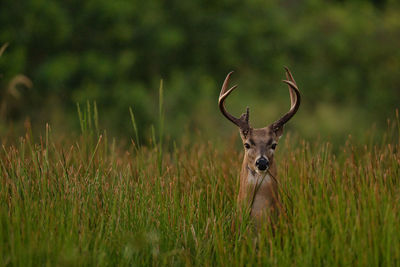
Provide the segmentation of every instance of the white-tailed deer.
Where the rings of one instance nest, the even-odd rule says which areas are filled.
[[[274,154],[278,141],[282,134],[284,125],[295,115],[300,105],[300,93],[296,83],[290,71],[285,67],[287,80],[282,81],[288,85],[291,102],[291,107],[289,111],[279,119],[268,126],[264,128],[256,129],[252,128],[249,123],[249,107],[238,119],[226,111],[224,103],[229,94],[238,86],[236,85],[227,90],[228,84],[232,71],[228,74],[223,84],[218,103],[220,110],[225,117],[239,127],[240,131],[240,135],[245,149],[244,158],[240,175],[240,185],[238,199],[239,207],[249,207],[251,216],[259,219],[267,214],[268,210],[277,212],[280,205],[278,193],[278,182],[276,179],[277,174],[276,165],[274,159]]]

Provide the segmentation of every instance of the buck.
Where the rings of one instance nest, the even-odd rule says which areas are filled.
[[[263,128],[256,129],[251,127],[249,123],[249,108],[247,107],[246,112],[238,118],[227,112],[224,103],[226,99],[237,86],[236,85],[227,90],[229,81],[233,71],[227,75],[222,87],[218,101],[219,109],[225,117],[239,127],[241,137],[244,147],[244,158],[240,174],[240,185],[238,197],[238,201],[239,207],[248,207],[251,217],[260,219],[265,217],[270,212],[278,212],[281,205],[278,194],[278,185],[276,164],[274,160],[274,153],[279,140],[282,135],[284,126],[296,113],[300,105],[300,93],[296,83],[289,69],[285,67],[286,75],[287,80],[282,81],[288,85],[291,102],[291,107],[289,111],[280,118],[268,126]]]

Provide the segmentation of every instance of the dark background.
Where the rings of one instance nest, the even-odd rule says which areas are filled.
[[[227,101],[228,110],[237,115],[250,105],[250,119],[254,127],[264,127],[288,110],[290,101],[287,88],[281,81],[284,77],[284,64],[291,69],[302,93],[303,101],[299,111],[287,128],[308,139],[319,137],[341,142],[350,134],[361,137],[373,128],[378,135],[386,129],[387,118],[393,118],[400,101],[400,5],[395,1],[324,1],[320,0],[274,1],[163,1],[159,0],[141,1],[111,1],[107,0],[85,1],[2,0],[0,10],[0,45],[9,44],[0,58],[0,134],[20,133],[29,121],[35,129],[43,130],[47,121],[58,133],[80,132],[76,104],[96,103],[99,111],[100,127],[105,128],[115,136],[130,137],[133,133],[129,112],[130,105],[137,119],[140,135],[147,136],[151,125],[158,121],[158,87],[162,78],[164,83],[165,132],[172,138],[201,133],[202,137],[216,139],[233,131],[234,127],[218,112],[217,99],[225,74],[235,69],[232,83],[239,83],[239,88]]]

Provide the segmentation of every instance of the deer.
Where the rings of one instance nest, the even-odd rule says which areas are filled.
[[[279,214],[279,211],[282,207],[278,192],[277,168],[274,159],[274,155],[278,142],[282,135],[284,125],[295,115],[299,108],[301,99],[300,92],[294,79],[289,69],[285,66],[286,80],[282,81],[288,85],[291,103],[289,111],[273,123],[263,128],[251,128],[249,121],[249,107],[247,107],[245,112],[238,118],[230,114],[225,107],[225,99],[239,86],[236,85],[227,90],[232,71],[228,73],[222,86],[218,101],[218,105],[221,112],[225,117],[239,128],[240,135],[244,148],[244,156],[239,179],[239,191],[237,201],[239,207],[246,207],[250,214],[250,218],[255,218],[258,222],[262,221],[265,217],[271,218],[273,214]]]

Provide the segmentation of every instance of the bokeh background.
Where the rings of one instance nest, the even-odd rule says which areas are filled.
[[[148,135],[150,126],[158,120],[158,90],[161,78],[164,86],[165,134],[176,140],[185,135],[198,135],[215,140],[235,130],[232,124],[222,117],[217,108],[217,98],[226,73],[235,70],[232,83],[238,83],[239,87],[227,101],[227,107],[234,114],[240,114],[250,105],[250,119],[254,127],[264,127],[288,110],[290,101],[287,88],[281,81],[284,77],[283,66],[288,66],[292,71],[302,93],[303,101],[299,112],[287,127],[306,139],[325,138],[339,143],[350,134],[360,137],[372,129],[378,134],[386,128],[387,119],[393,117],[400,100],[400,3],[394,0],[345,1],[299,0],[274,1],[270,0],[236,1],[175,1],[150,0],[146,1],[96,0],[82,1],[2,0],[0,11],[0,45],[5,49],[0,59],[0,131],[2,135],[22,131],[27,124],[42,130],[47,121],[60,133],[80,132],[76,104],[96,103],[99,111],[100,125],[114,135],[129,138],[133,133],[128,107],[134,111],[142,137]]]

